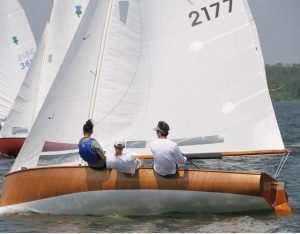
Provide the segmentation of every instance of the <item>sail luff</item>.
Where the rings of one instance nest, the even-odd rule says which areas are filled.
[[[38,94],[41,92],[40,88],[44,71],[45,71],[45,68],[44,63],[46,62],[45,59],[49,37],[50,26],[53,20],[54,8],[58,6],[56,6],[57,0],[54,0],[53,3],[52,9],[48,23],[46,26],[47,28],[48,26],[47,32],[45,45],[43,53],[42,62],[40,69],[40,73],[38,79],[37,91],[35,94],[35,100],[33,104],[33,108],[31,126],[32,126],[35,120],[39,110],[38,105],[38,99],[40,95]]]
[[[106,13],[105,22],[104,26],[103,35],[100,41],[101,45],[100,49],[99,54],[96,71],[95,73],[95,77],[91,99],[89,112],[88,119],[92,119],[94,114],[94,110],[96,102],[96,98],[97,96],[99,83],[101,71],[102,61],[103,63],[103,58],[105,47],[108,30],[109,23],[110,21],[112,8],[113,4],[113,0],[109,0],[109,1]]]
[[[45,70],[44,67],[46,53],[48,41],[49,39],[49,29],[52,17],[53,11],[54,10],[52,10],[49,22],[46,25],[45,31],[46,35],[45,45],[44,45],[43,49],[42,62],[40,65],[38,78],[38,82],[36,92],[34,95],[35,96],[34,98],[32,115],[31,120],[31,126],[32,126],[35,120],[38,110],[38,103],[37,103],[39,95],[40,89],[41,84],[44,70]],[[56,0],[53,2],[55,3]]]

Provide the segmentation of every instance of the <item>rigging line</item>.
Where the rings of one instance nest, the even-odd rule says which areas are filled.
[[[200,169],[197,165],[193,163],[191,159],[186,160],[189,162],[198,169]]]
[[[279,175],[279,170],[280,172],[282,168],[286,160],[285,161],[286,157],[286,154],[284,154],[280,161],[280,162],[275,173],[274,177],[277,178]]]
[[[100,124],[102,122],[114,112],[120,105],[123,101],[127,95],[133,84],[137,77],[137,74],[141,58],[141,54],[142,48],[143,36],[141,32],[140,46],[139,51],[139,55],[135,71],[134,75],[127,89],[117,104],[110,110],[108,114],[107,114],[100,120],[96,122],[95,121],[95,125]]]
[[[283,162],[276,176],[276,178],[279,176],[283,168],[289,157],[290,153],[290,151],[287,151],[289,152],[285,154],[285,157]]]
[[[104,26],[103,33],[100,43],[101,43],[100,49],[98,57],[97,66],[95,74],[94,84],[93,87],[91,100],[89,112],[88,119],[92,119],[92,115],[93,116],[96,103],[97,94],[100,77],[101,69],[103,61],[104,53],[107,37],[111,15],[112,10],[113,6],[113,0],[108,0],[108,4],[106,13]]]
[[[287,161],[290,155],[290,152],[292,152],[288,150],[288,152],[284,154],[275,173],[274,178],[277,179],[281,172],[283,168],[283,167]]]

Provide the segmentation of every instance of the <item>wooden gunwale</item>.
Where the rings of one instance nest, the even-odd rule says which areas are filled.
[[[29,171],[45,169],[63,168],[83,168],[89,168],[86,166],[59,166],[55,167],[51,166],[44,166],[46,167],[30,168],[26,169],[17,171],[10,172],[3,176],[5,177],[9,176],[13,174],[22,172]],[[250,172],[234,171],[227,171],[213,170],[209,170],[201,169],[202,172],[213,172],[230,173],[248,174],[251,175],[261,175],[261,173]],[[179,171],[199,171],[199,169],[192,169],[194,168],[185,169],[179,168]],[[142,170],[149,169],[153,170],[152,169],[151,167],[143,167],[139,169]],[[99,171],[101,171],[100,169]]]

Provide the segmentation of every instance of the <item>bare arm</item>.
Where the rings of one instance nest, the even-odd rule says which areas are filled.
[[[102,160],[106,160],[106,155],[105,157],[104,151],[100,151],[98,152],[97,152],[99,156],[100,159]]]
[[[175,161],[178,163],[184,163],[182,164],[186,163],[187,158],[184,156],[183,155],[178,146],[176,144],[176,147],[174,149],[174,153]]]
[[[100,160],[106,160],[105,152],[97,141],[95,141],[97,140],[93,141],[92,145],[95,149],[98,155]]]

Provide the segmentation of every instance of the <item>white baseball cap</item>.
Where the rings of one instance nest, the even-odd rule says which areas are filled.
[[[114,145],[116,147],[121,148],[125,148],[125,141],[121,139],[117,139],[119,140],[115,140]]]

